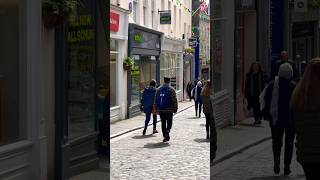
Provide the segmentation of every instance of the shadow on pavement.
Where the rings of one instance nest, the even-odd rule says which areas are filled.
[[[205,124],[201,124],[199,125],[205,127],[207,125]]]
[[[153,137],[157,137],[152,134],[148,134],[150,135],[144,135],[146,136],[141,135],[137,135],[132,137],[134,139],[144,139]]]
[[[168,143],[158,142],[160,143],[149,143],[145,145],[144,144],[144,148],[154,149],[157,148],[163,148],[168,147],[171,145]]]
[[[201,118],[195,117],[189,117],[186,119],[199,119]]]
[[[255,125],[247,123],[242,123],[238,125],[241,126],[254,127],[261,128],[265,128],[265,126],[261,125]]]
[[[295,178],[301,179],[299,178],[303,179],[306,177],[303,175],[298,175],[298,177],[286,176],[275,176],[259,177],[255,177],[247,179],[248,180],[280,180],[293,179],[297,179]]]
[[[210,139],[198,138],[197,138],[193,140],[196,142],[201,143],[210,143]]]

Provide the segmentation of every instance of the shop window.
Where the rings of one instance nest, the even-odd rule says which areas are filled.
[[[25,15],[21,14],[22,10],[20,1],[14,0],[2,0],[0,3],[0,51],[1,56],[0,65],[0,145],[3,145],[15,142],[24,138],[26,131],[26,116],[25,111],[26,103],[26,85],[25,87],[26,78],[25,70],[27,60],[22,47],[23,45],[25,34],[25,29],[21,22],[25,22]]]
[[[110,78],[110,106],[113,107],[117,105],[117,98],[116,100],[117,94],[116,96],[117,88],[117,61],[118,63],[117,57],[119,53],[117,50],[117,41],[113,39],[111,39],[110,42]]]
[[[132,105],[136,105],[140,103],[140,91],[143,87],[141,86],[140,79],[140,57],[138,56],[134,56],[134,64],[131,69],[131,103]]]
[[[93,13],[93,3],[87,3],[83,7],[78,9],[74,18],[68,20],[67,45],[67,57],[66,57],[68,73],[67,88],[67,111],[69,127],[68,128],[68,135],[70,139],[73,139],[87,134],[94,131],[95,125],[95,105],[96,101],[95,86],[95,67],[96,65],[95,60],[96,56],[95,53],[96,49],[95,34],[95,23]],[[85,38],[72,36],[79,31],[87,32],[88,36]],[[77,23],[72,22],[74,21],[82,22],[79,20],[85,16],[88,20],[85,24]]]

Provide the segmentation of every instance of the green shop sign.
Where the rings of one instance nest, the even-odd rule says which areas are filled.
[[[142,37],[140,34],[135,34],[133,37],[135,42],[140,43],[142,43],[143,42]]]
[[[160,12],[160,24],[171,24],[171,12],[169,11],[164,11]]]

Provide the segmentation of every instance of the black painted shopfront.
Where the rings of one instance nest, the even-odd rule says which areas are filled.
[[[141,93],[148,84],[151,79],[156,79],[159,84],[160,78],[160,66],[159,59],[161,51],[161,41],[163,33],[150,29],[134,24],[129,24],[128,45],[128,56],[133,57],[134,61],[134,66],[128,72],[128,100],[127,117],[129,118],[134,116],[140,114],[140,107]]]
[[[82,5],[78,6],[76,13],[67,20],[66,24],[56,29],[56,33],[55,82],[55,148],[55,179],[65,179],[70,177],[87,171],[91,169],[98,168],[100,155],[109,157],[108,146],[109,142],[108,138],[109,126],[109,109],[108,105],[109,99],[108,92],[109,94],[109,64],[106,50],[108,46],[107,40],[108,36],[105,25],[106,13],[107,6],[101,1],[82,0]]]

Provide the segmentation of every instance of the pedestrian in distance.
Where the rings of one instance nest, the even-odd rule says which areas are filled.
[[[172,127],[173,113],[176,113],[178,108],[176,93],[173,87],[170,86],[170,78],[164,77],[164,84],[157,89],[155,102],[154,104],[156,111],[160,116],[163,136],[163,142],[166,142],[170,140],[170,132]]]
[[[204,86],[201,92],[201,100],[203,104],[203,113],[205,114],[206,122],[206,130],[207,134],[206,139],[208,139],[210,138],[209,134],[210,130],[210,128],[214,122],[214,115],[211,101],[210,96],[210,81],[208,81],[204,83]]]
[[[307,66],[304,74],[294,90],[291,101],[291,106],[294,112],[296,124],[295,123],[296,134],[296,138],[297,160],[302,166],[304,170],[305,174],[307,180],[320,180],[320,93],[320,58],[318,57],[310,61]]]
[[[195,116],[200,118],[201,116],[201,112],[202,104],[201,97],[202,85],[201,81],[198,81],[196,86],[193,88],[192,93],[191,93],[195,103]]]
[[[292,66],[293,70],[293,80],[295,80],[297,76],[295,63],[290,59],[289,60],[288,53],[287,51],[282,51],[280,55],[280,59],[276,60],[272,65],[271,81],[274,80],[275,76],[277,76],[279,69],[280,66],[284,63],[288,63]]]
[[[192,97],[191,92],[194,87],[194,83],[191,81],[189,81],[186,88],[186,91],[190,100],[191,101],[192,101]]]
[[[247,108],[248,110],[253,109],[254,121],[253,125],[261,124],[262,116],[260,108],[259,97],[265,86],[266,80],[266,76],[262,70],[261,65],[257,62],[255,62],[251,64],[250,71],[246,74],[245,87],[245,97],[247,100]]]
[[[151,114],[153,114],[153,134],[158,132],[156,128],[157,126],[157,114],[153,113],[153,108],[156,91],[156,84],[157,84],[156,80],[152,79],[150,82],[149,86],[145,87],[144,91],[143,91],[141,103],[143,107],[143,110],[146,115],[145,124],[143,131],[143,135],[145,135],[147,130],[147,128],[151,118]]]
[[[295,135],[294,123],[293,112],[289,105],[292,93],[295,87],[295,83],[293,80],[293,71],[292,67],[289,63],[285,63],[280,66],[278,76],[276,76],[274,81],[270,82],[266,87],[262,93],[260,97],[261,102],[261,106],[263,113],[264,119],[269,120],[271,130],[272,140],[272,145],[274,161],[274,170],[275,174],[280,174],[280,162],[281,150],[283,142],[283,137],[285,134],[285,141],[284,164],[284,174],[288,176],[291,172],[290,168],[293,152],[293,146]]]
[[[295,58],[295,62],[296,72],[297,76],[296,74],[296,79],[295,79],[297,83],[300,79],[301,79],[303,75],[307,64],[306,61],[302,60],[302,58],[298,53]]]

